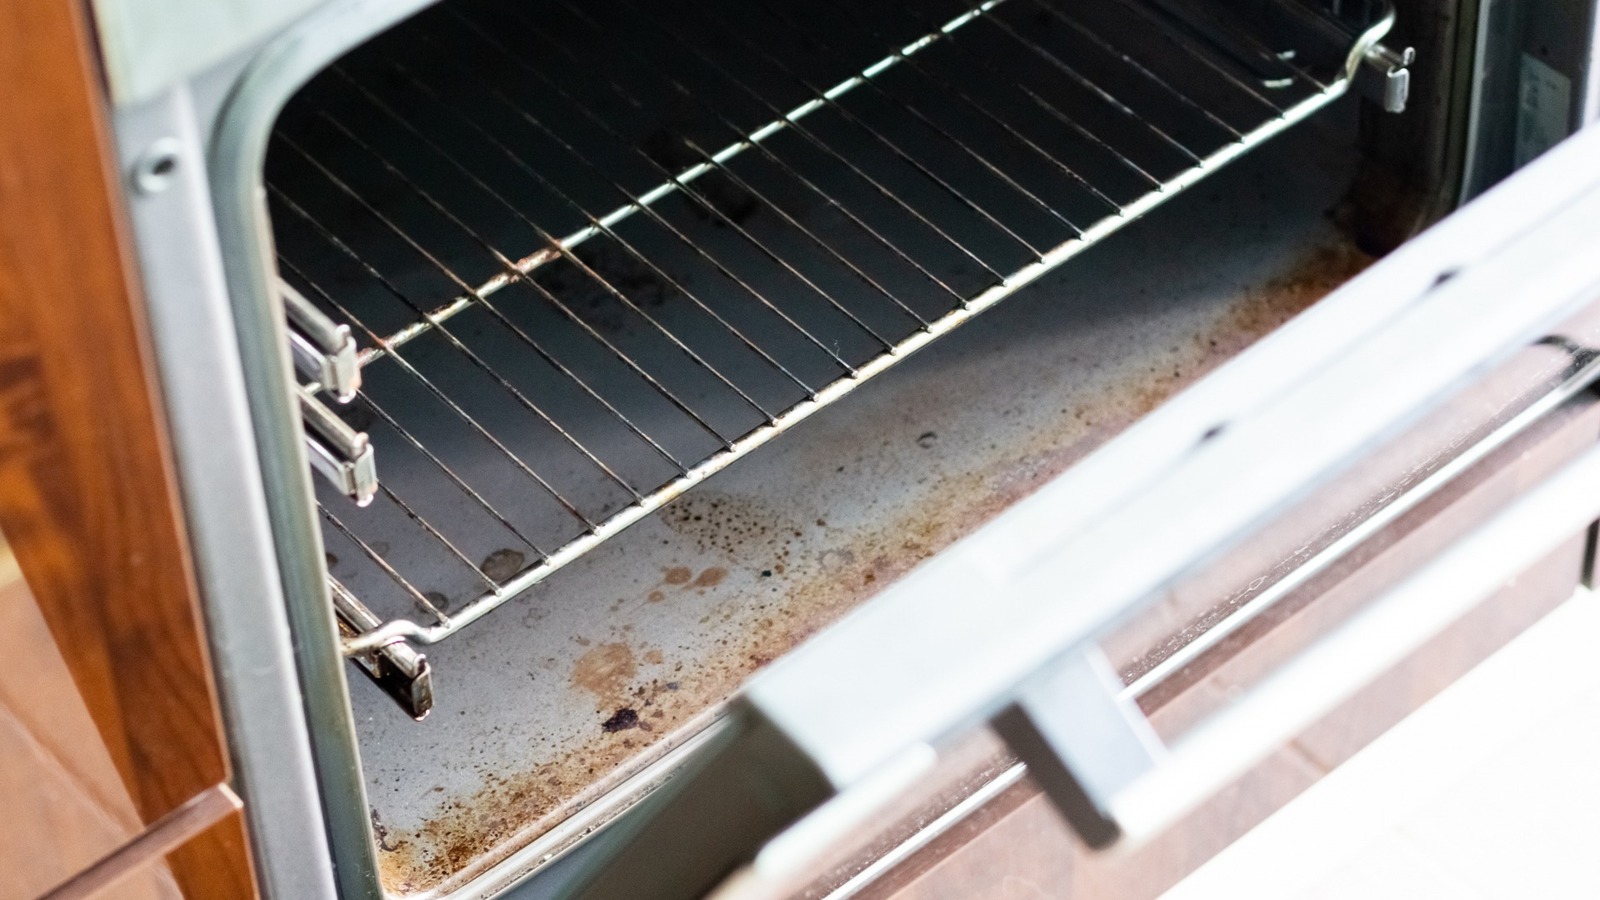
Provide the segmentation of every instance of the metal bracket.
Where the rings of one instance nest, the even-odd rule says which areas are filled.
[[[361,372],[357,355],[357,345],[348,325],[336,323],[318,309],[302,294],[286,282],[279,280],[279,290],[283,299],[289,325],[290,346],[296,369],[319,389],[328,391],[341,403],[347,403],[355,397],[361,385]]]
[[[426,656],[401,639],[348,656],[369,678],[415,720],[422,721],[433,708],[432,674]],[[342,636],[348,638],[372,631],[382,625],[382,620],[339,583],[329,579],[330,593]]]
[[[378,487],[373,448],[366,434],[352,428],[306,390],[301,389],[299,396],[307,450],[312,466],[342,492],[360,506],[369,505]]]
[[[1161,751],[1160,741],[1134,702],[1120,698],[1122,682],[1098,647],[1091,647],[1053,666],[1022,688],[1014,702],[993,720],[994,728],[1027,765],[1029,772],[1087,844],[1095,848],[1107,847],[1119,839],[1123,831],[1111,813],[1110,799],[1135,780],[1156,767]]]
[[[1355,76],[1356,88],[1368,99],[1380,105],[1386,112],[1399,113],[1405,110],[1409,98],[1410,78],[1409,66],[1415,61],[1415,49],[1409,46],[1396,50],[1379,43],[1368,48],[1363,55]]]

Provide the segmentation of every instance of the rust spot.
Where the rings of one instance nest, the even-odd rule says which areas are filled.
[[[624,643],[604,643],[596,646],[582,655],[577,661],[573,669],[571,681],[574,685],[590,692],[603,700],[610,700],[624,695],[627,687],[637,673],[632,649]]]
[[[1235,351],[1281,325],[1363,270],[1374,261],[1373,257],[1347,242],[1331,242],[1312,249],[1294,262],[1284,274],[1269,281],[1261,288],[1246,295],[1242,302],[1235,304],[1222,330],[1242,341]]]
[[[727,570],[721,567],[712,567],[703,570],[693,582],[693,586],[700,588],[710,588],[719,584],[726,578]]]
[[[688,583],[691,579],[693,574],[689,568],[680,566],[668,569],[664,576],[665,583],[673,585],[680,585]]]
[[[607,733],[613,733],[638,727],[640,723],[636,709],[624,707],[619,709],[609,718],[601,724],[601,729]]]

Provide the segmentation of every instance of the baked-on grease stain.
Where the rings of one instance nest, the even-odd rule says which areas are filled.
[[[480,567],[484,575],[496,582],[505,582],[522,570],[524,566],[525,556],[522,552],[507,548],[494,551],[486,557]]]
[[[694,579],[693,586],[699,588],[707,588],[714,587],[722,582],[727,574],[727,569],[719,567],[712,567],[704,570]]]
[[[619,708],[610,718],[601,724],[601,728],[608,733],[613,733],[638,727],[640,723],[637,711],[631,707]]]

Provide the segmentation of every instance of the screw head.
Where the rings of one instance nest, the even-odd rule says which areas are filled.
[[[132,178],[135,188],[142,194],[155,194],[165,190],[172,184],[181,159],[181,145],[177,139],[168,137],[157,140],[150,145],[134,164]]]

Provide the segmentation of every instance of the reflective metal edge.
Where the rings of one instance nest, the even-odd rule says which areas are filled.
[[[297,418],[284,332],[284,311],[279,297],[261,185],[267,137],[283,104],[300,85],[348,49],[431,4],[431,0],[350,0],[322,7],[247,56],[248,62],[214,89],[217,104],[205,140],[212,199],[249,405],[254,421],[267,506],[306,705],[338,895],[347,899],[381,897],[375,858],[375,846],[349,702],[345,665],[323,565],[323,550]],[[308,892],[295,897],[332,896]],[[304,859],[289,864],[305,868]]]
[[[248,414],[245,377],[236,352],[234,315],[229,307],[205,177],[201,120],[190,92],[181,86],[154,100],[116,110],[113,125],[121,172],[130,177],[126,194],[134,244],[147,302],[154,348],[211,649],[236,786],[242,796],[262,894],[268,898],[322,898],[334,896],[332,867],[291,631],[285,610],[258,457],[260,433]],[[131,174],[158,141],[168,148],[176,162],[173,175],[155,191],[131,182]]]

